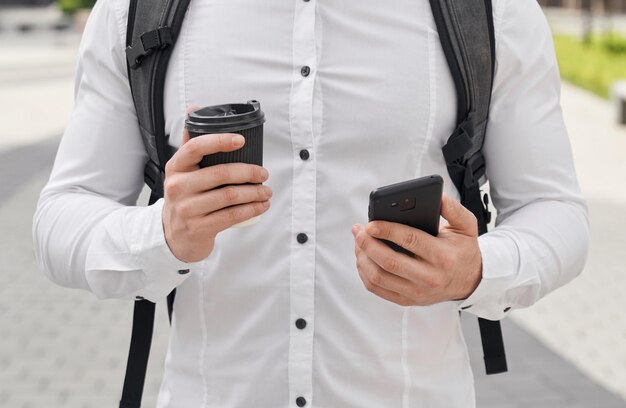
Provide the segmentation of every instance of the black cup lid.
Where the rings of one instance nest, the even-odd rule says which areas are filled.
[[[259,101],[251,100],[244,104],[224,104],[204,107],[190,113],[184,124],[188,130],[199,133],[217,133],[237,131],[252,128],[260,125],[265,122],[264,114],[261,110]]]

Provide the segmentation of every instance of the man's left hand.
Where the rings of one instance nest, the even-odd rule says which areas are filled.
[[[474,215],[457,201],[443,194],[441,214],[444,219],[437,238],[417,229],[401,224],[382,221],[371,221],[366,227],[356,224],[352,229],[355,241],[356,264],[362,281],[369,291],[387,300],[403,306],[419,305],[424,306],[446,301],[466,299],[475,289],[482,278],[482,261],[478,243],[477,221]],[[393,242],[414,254],[410,256],[393,250],[378,239],[383,239]]]

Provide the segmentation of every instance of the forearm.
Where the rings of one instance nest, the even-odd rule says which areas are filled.
[[[461,303],[460,307],[481,317],[492,319],[501,319],[508,312],[517,308],[530,306],[546,294],[570,281],[582,271],[586,257],[588,245],[588,224],[586,208],[583,202],[575,201],[544,200],[531,203],[519,209],[492,231],[480,237],[479,241],[483,262],[483,277],[478,287],[468,299]]]
[[[42,194],[33,225],[33,234],[36,256],[41,271],[54,282],[63,286],[88,290],[100,298],[116,298],[133,299],[138,295],[153,301],[164,298],[174,288],[189,276],[177,271],[197,268],[201,264],[187,264],[176,259],[171,253],[165,241],[161,221],[161,202],[149,207],[126,206],[109,199],[84,191],[49,192]]]

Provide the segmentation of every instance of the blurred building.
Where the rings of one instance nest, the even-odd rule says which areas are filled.
[[[626,12],[626,0],[539,0],[540,4],[545,7],[552,7],[572,9],[580,9],[592,7],[594,11],[603,12]]]
[[[37,6],[48,5],[52,4],[55,0],[0,0],[0,6]]]

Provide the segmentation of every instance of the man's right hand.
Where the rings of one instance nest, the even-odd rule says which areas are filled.
[[[213,249],[216,235],[223,230],[267,211],[272,193],[270,188],[260,184],[268,179],[268,171],[260,166],[243,163],[231,163],[212,166],[200,169],[198,164],[205,155],[220,152],[230,152],[241,148],[245,142],[243,136],[229,133],[204,135],[189,139],[188,131],[184,130],[182,145],[165,166],[164,203],[162,218],[166,241],[174,256],[184,262],[198,262],[209,256]],[[228,184],[242,184],[221,187]]]

